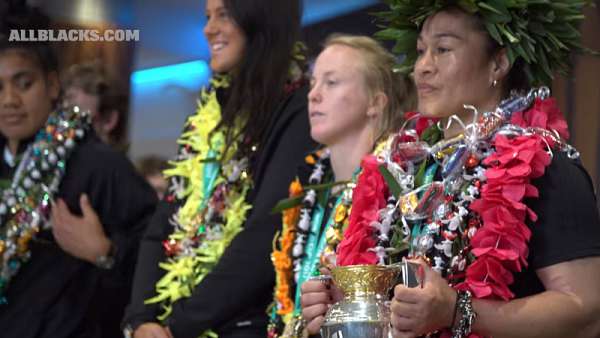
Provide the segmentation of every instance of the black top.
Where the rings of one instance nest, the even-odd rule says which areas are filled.
[[[527,205],[538,215],[538,222],[527,224],[532,231],[532,235],[529,245],[529,267],[520,273],[515,275],[515,282],[511,288],[517,298],[539,293],[545,290],[541,282],[537,277],[535,270],[575,259],[600,255],[600,221],[591,179],[579,161],[571,160],[566,157],[564,153],[556,153],[551,165],[546,168],[545,175],[532,183],[539,189],[539,198],[528,200]]]
[[[86,192],[107,234],[116,247],[115,266],[110,270],[103,270],[90,263],[71,256],[62,250],[54,240],[51,231],[42,231],[30,245],[31,258],[11,281],[6,293],[9,305],[0,305],[0,337],[7,338],[120,337],[119,323],[128,298],[139,239],[156,205],[156,194],[142,177],[137,174],[129,161],[122,155],[101,142],[91,131],[71,154],[57,197],[63,198],[72,212],[81,216],[79,200],[81,194]],[[10,179],[14,171],[1,159],[0,164],[0,179]],[[5,140],[0,138],[0,150],[4,150]]]
[[[252,168],[254,187],[247,200],[252,206],[242,231],[236,236],[215,267],[194,290],[192,297],[181,299],[175,303],[167,324],[176,338],[196,337],[207,329],[215,330],[221,338],[235,335],[246,337],[265,337],[268,318],[265,310],[272,299],[275,274],[270,258],[274,234],[280,227],[280,215],[274,215],[270,212],[277,201],[288,196],[287,188],[304,156],[315,145],[310,138],[306,103],[307,87],[296,91],[282,102],[271,124],[266,141],[262,142]],[[166,259],[161,243],[173,230],[168,220],[178,206],[162,201],[159,206],[142,241],[135,276],[131,303],[126,312],[124,323],[135,328],[145,322],[155,322],[160,310],[158,304],[144,305],[143,301],[156,295],[155,284],[164,274],[157,264]]]

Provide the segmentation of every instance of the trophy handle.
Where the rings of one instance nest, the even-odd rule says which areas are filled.
[[[418,276],[417,272],[420,266],[420,264],[403,259],[402,262],[400,262],[389,265],[390,268],[396,269],[400,270],[400,274],[402,281],[403,285],[411,288],[416,287],[422,287],[422,279]]]

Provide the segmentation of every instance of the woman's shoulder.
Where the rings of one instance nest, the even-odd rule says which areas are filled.
[[[307,99],[309,87],[307,84],[302,82],[296,86],[287,90],[279,106],[281,117],[290,117],[300,113],[306,113],[308,103],[308,99]]]
[[[600,222],[592,180],[579,159],[573,159],[561,152],[555,152],[551,163],[546,169],[544,175],[532,182],[538,188],[538,197],[530,200],[528,206],[536,213],[537,221],[530,223],[532,234],[530,246],[532,268],[537,269],[565,261],[584,257],[600,255]]]
[[[269,126],[269,132],[267,138],[267,143],[271,142],[285,135],[306,143],[312,145],[310,138],[307,105],[307,99],[308,87],[305,83],[296,88],[289,90],[278,105]],[[312,148],[306,147],[307,151]]]
[[[105,173],[117,171],[135,171],[135,169],[124,153],[114,149],[100,140],[95,133],[90,132],[77,146],[70,158],[69,165],[77,167],[78,171],[83,170],[90,171],[96,173]]]
[[[593,182],[589,174],[585,168],[580,158],[571,158],[564,152],[554,152],[550,165],[547,167],[543,176],[532,182],[541,190],[561,191],[568,192],[580,192],[584,189],[593,193]]]

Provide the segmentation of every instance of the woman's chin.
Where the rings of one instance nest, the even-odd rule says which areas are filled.
[[[418,112],[419,112],[421,116],[428,118],[442,118],[447,117],[452,115],[453,113],[448,111],[445,109],[439,109],[442,107],[438,107],[433,105],[419,105],[419,107]]]
[[[331,137],[332,135],[323,130],[319,130],[318,128],[314,128],[312,129],[311,130],[311,137],[314,141],[318,143],[326,146],[330,145],[331,141]]]

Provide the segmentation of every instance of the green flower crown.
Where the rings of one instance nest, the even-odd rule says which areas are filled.
[[[405,60],[397,67],[399,71],[407,73],[411,72],[417,57],[416,42],[420,27],[427,18],[436,12],[450,5],[458,6],[468,13],[478,15],[482,18],[488,33],[497,42],[506,49],[511,66],[521,58],[524,62],[524,71],[532,85],[550,84],[555,70],[565,74],[568,69],[569,52],[574,51],[596,53],[581,46],[578,25],[584,18],[582,8],[593,3],[589,0],[580,1],[518,0],[489,0],[485,1],[465,0],[382,0],[388,5],[390,10],[374,14],[386,28],[376,33],[376,37],[382,40],[395,40],[394,54],[405,54]]]

